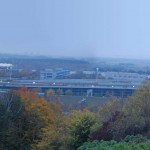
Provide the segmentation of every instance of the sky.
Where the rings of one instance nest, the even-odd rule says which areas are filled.
[[[34,55],[40,55],[64,57],[104,57],[149,59],[150,53],[150,1],[148,0],[0,0],[0,53],[8,53]]]

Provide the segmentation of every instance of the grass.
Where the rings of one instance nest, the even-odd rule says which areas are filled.
[[[102,104],[107,100],[108,100],[108,98],[96,97],[88,97],[86,98],[86,102],[85,104],[81,104],[81,100],[86,97],[82,96],[70,96],[62,95],[64,96],[60,96],[59,98],[62,103],[63,103],[66,108],[74,108],[72,107],[76,108],[81,107],[79,106],[83,105],[91,109],[95,109]]]

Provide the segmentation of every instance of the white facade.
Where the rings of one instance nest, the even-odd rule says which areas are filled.
[[[12,64],[4,63],[0,63],[0,68],[12,68],[14,66]]]
[[[107,79],[111,79],[109,78],[116,79],[137,79],[142,80],[146,79],[146,75],[141,75],[137,73],[133,73],[121,72],[101,72],[101,75]]]

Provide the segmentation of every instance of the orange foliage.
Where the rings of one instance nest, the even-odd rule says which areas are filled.
[[[32,129],[32,131],[30,129],[27,134],[30,132],[33,134],[36,134],[36,136],[31,135],[34,137],[32,140],[32,141],[36,141],[33,147],[39,149],[47,148],[46,146],[51,144],[53,142],[58,141],[58,138],[60,138],[60,132],[59,124],[62,124],[62,112],[59,106],[53,102],[49,102],[38,96],[36,92],[32,90],[32,91],[29,90],[25,87],[21,88],[16,92],[21,98],[21,99],[24,104],[26,114],[30,120],[31,122],[30,127],[28,127]],[[36,139],[35,137],[39,136]],[[35,126],[37,127],[32,127]]]

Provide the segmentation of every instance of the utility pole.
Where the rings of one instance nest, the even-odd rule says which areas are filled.
[[[12,78],[12,67],[10,67],[10,81]]]
[[[99,68],[96,68],[96,83],[98,79]]]

